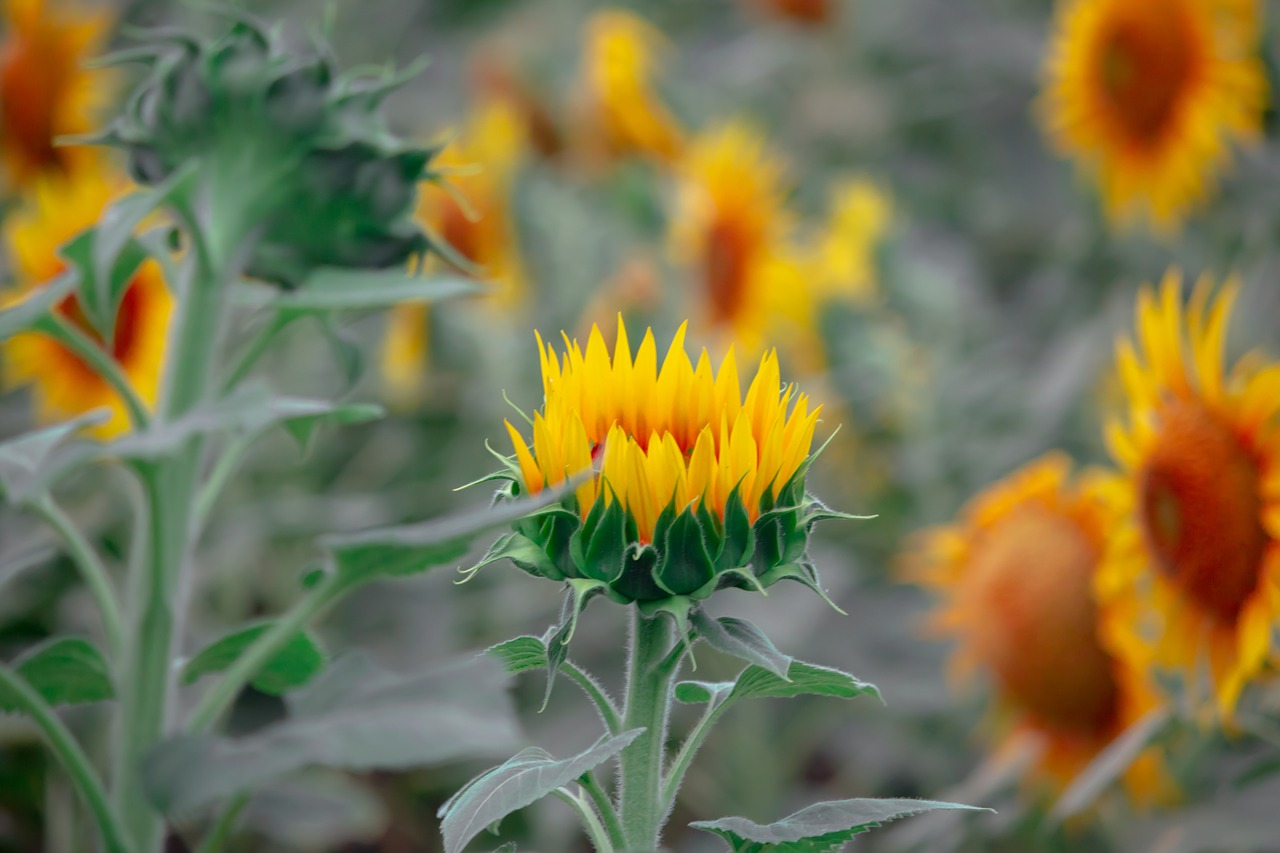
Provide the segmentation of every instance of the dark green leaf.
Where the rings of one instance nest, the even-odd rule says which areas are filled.
[[[827,853],[840,849],[855,836],[883,824],[900,818],[938,810],[985,810],[965,805],[924,800],[900,799],[852,799],[814,804],[772,824],[762,825],[740,817],[694,822],[691,826],[721,836],[735,853]]]
[[[713,618],[700,608],[692,613],[692,624],[707,643],[720,652],[734,656],[767,670],[783,680],[788,680],[787,671],[793,660],[790,656],[781,653],[761,630],[747,621],[730,617]]]
[[[288,696],[289,717],[238,739],[199,734],[179,736],[162,744],[144,761],[144,784],[153,802],[165,813],[188,812],[306,766],[320,765],[361,772],[377,769],[405,769],[498,754],[511,748],[521,737],[505,687],[507,677],[495,660],[478,657],[407,675],[391,673],[356,655],[338,660],[309,686]]]
[[[482,293],[485,287],[473,280],[455,276],[424,277],[399,269],[382,270],[323,268],[315,272],[296,289],[285,291],[249,286],[240,289],[235,296],[238,302],[256,307],[267,307],[285,311],[310,313],[388,308],[405,302],[433,302]]]
[[[865,695],[880,695],[875,685],[862,682],[845,672],[794,660],[788,670],[788,679],[784,679],[767,670],[757,666],[750,666],[740,674],[730,698],[734,699],[756,697],[788,698],[801,695],[816,695],[847,699]]]
[[[113,698],[114,693],[107,665],[99,651],[84,639],[63,637],[47,641],[23,654],[14,664],[14,670],[30,684],[52,706],[103,701]],[[0,689],[0,710],[12,712],[20,706]]]
[[[299,633],[287,642],[252,678],[250,682],[255,689],[271,695],[281,695],[308,682],[324,669],[326,658],[316,639],[306,633]],[[234,631],[207,646],[187,662],[182,671],[182,683],[190,686],[205,675],[224,671],[263,633],[270,628],[270,623],[261,623]]]
[[[49,314],[59,302],[75,290],[79,277],[72,272],[58,277],[40,288],[22,300],[0,312],[0,343],[15,335],[32,329],[41,319]]]
[[[644,729],[636,729],[611,737],[604,738],[585,751],[567,759],[556,760],[545,751],[535,747],[523,750],[503,764],[486,772],[472,781],[442,807],[439,814],[446,853],[460,853],[471,840],[488,826],[517,810],[529,805],[581,776],[615,755],[642,733]]]

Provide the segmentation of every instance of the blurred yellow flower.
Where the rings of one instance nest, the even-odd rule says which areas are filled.
[[[697,282],[697,325],[704,331],[725,334],[747,352],[756,353],[779,319],[804,316],[810,297],[794,253],[784,247],[793,220],[786,207],[783,161],[766,148],[765,140],[756,130],[740,122],[731,122],[695,136],[676,166],[676,189],[670,221],[670,239],[673,256],[692,270]]]
[[[97,222],[107,205],[126,190],[125,182],[96,170],[75,170],[73,178],[52,175],[38,180],[22,205],[4,223],[4,242],[15,269],[18,287],[0,295],[0,304],[11,304],[32,294],[64,271],[64,261],[56,254],[61,245]],[[111,410],[111,419],[96,430],[101,437],[110,437],[128,429],[128,411],[119,396],[80,358],[50,338],[37,333],[23,333],[0,344],[6,386],[34,384],[38,418],[44,422],[58,421],[102,406]],[[58,314],[104,347],[131,381],[144,402],[154,404],[161,376],[172,299],[157,264],[149,259],[139,268],[123,293],[117,312],[113,338],[108,344],[88,323],[74,294],[65,298],[56,308]]]
[[[664,36],[647,21],[628,11],[606,8],[593,14],[586,24],[580,101],[581,123],[579,144],[600,149],[589,153],[595,157],[646,156],[668,163],[677,157],[683,144],[683,131],[654,90],[655,66],[669,48]]]
[[[1124,513],[1099,576],[1099,591],[1112,605],[1106,631],[1112,645],[1140,665],[1184,670],[1194,697],[1205,664],[1213,679],[1217,710],[1229,720],[1244,686],[1280,660],[1273,630],[1280,612],[1280,439],[1275,417],[1280,410],[1280,364],[1225,367],[1223,350],[1229,316],[1238,288],[1228,282],[1214,298],[1212,280],[1202,277],[1184,311],[1178,273],[1169,272],[1157,293],[1145,288],[1138,299],[1136,342],[1122,338],[1117,349],[1117,368],[1128,402],[1126,416],[1114,415],[1107,424],[1108,445],[1124,474],[1109,482],[1110,497]]]
[[[835,184],[830,193],[831,200],[828,218],[815,245],[810,273],[810,286],[817,300],[840,299],[863,303],[873,300],[877,294],[876,253],[888,232],[892,219],[892,205],[888,196],[869,179],[857,177],[843,180]]]
[[[5,37],[0,45],[0,152],[10,190],[27,186],[39,175],[50,172],[66,173],[80,159],[90,156],[84,148],[54,146],[58,136],[86,133],[94,129],[94,112],[105,100],[109,87],[109,75],[88,71],[82,66],[104,43],[113,17],[101,7],[61,4],[55,9],[48,8],[45,0],[4,0]]]
[[[620,500],[635,523],[639,542],[651,542],[656,521],[669,505],[677,512],[704,504],[722,518],[731,494],[736,490],[752,522],[760,515],[762,497],[782,489],[808,457],[821,407],[810,411],[808,396],[782,385],[776,353],[767,351],[743,398],[735,356],[731,349],[715,372],[705,349],[694,366],[684,348],[685,328],[682,324],[661,364],[650,329],[633,358],[624,324],[620,321],[612,359],[598,327],[592,331],[585,350],[566,337],[563,357],[538,337],[546,405],[534,415],[532,449],[514,426],[507,422],[525,489],[535,493],[595,464],[596,474],[576,489],[577,504],[584,519],[600,495],[606,505]]]
[[[1230,159],[1230,142],[1257,138],[1267,98],[1266,74],[1259,52],[1256,0],[1062,0],[1046,61],[1046,87],[1042,102],[1045,127],[1056,147],[1097,176],[1108,216],[1118,223],[1146,217],[1160,231],[1177,226],[1189,210],[1208,196]]]
[[[957,676],[967,676],[979,668],[993,677],[1002,709],[1010,723],[1010,739],[1030,737],[1040,742],[1038,777],[1052,789],[1061,789],[1089,764],[1106,745],[1157,705],[1157,698],[1139,672],[1111,654],[1100,641],[1100,614],[1092,586],[1112,523],[1108,506],[1101,498],[1097,473],[1072,478],[1068,458],[1053,453],[1022,468],[974,497],[954,524],[928,532],[908,563],[912,579],[936,590],[945,601],[932,619],[935,629],[955,637],[959,645],[953,662]],[[1126,784],[1133,796],[1147,800],[1163,793],[1159,758],[1148,750],[1125,773]]]
[[[443,239],[450,247],[478,268],[476,273],[491,289],[484,302],[500,310],[513,310],[525,301],[526,281],[511,207],[514,178],[527,149],[524,126],[515,107],[508,100],[492,98],[480,104],[465,127],[434,162],[448,174],[449,189],[430,184],[422,186],[417,216],[429,232]],[[406,405],[415,401],[427,363],[428,321],[426,305],[398,305],[391,313],[382,351],[383,378],[392,398]]]

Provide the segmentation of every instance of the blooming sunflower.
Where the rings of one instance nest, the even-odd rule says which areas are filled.
[[[603,149],[599,155],[616,157],[634,155],[648,156],[669,163],[678,155],[683,143],[683,131],[654,90],[655,65],[667,48],[664,36],[647,21],[627,11],[609,8],[595,13],[586,24],[580,103],[583,141]]]
[[[684,351],[685,325],[678,330],[662,363],[650,330],[633,356],[621,318],[612,358],[598,329],[593,330],[584,349],[566,337],[563,357],[539,338],[545,404],[532,418],[532,446],[510,422],[505,423],[515,450],[513,476],[522,491],[536,493],[580,472],[592,471],[569,499],[574,521],[560,531],[561,515],[535,519],[524,535],[546,551],[546,561],[508,555],[536,574],[557,579],[583,577],[600,581],[617,600],[656,600],[674,596],[702,599],[733,578],[733,584],[761,588],[786,576],[814,585],[810,568],[800,572],[808,529],[819,517],[831,517],[804,493],[803,479],[820,410],[792,386],[782,387],[776,353],[765,353],[744,397],[732,349],[715,372],[705,349],[695,365]]]
[[[1046,60],[1047,82],[1042,104],[1046,129],[1056,146],[1097,174],[1107,212],[1114,221],[1128,221],[1145,216],[1159,229],[1168,230],[1209,193],[1217,175],[1230,163],[1229,142],[1258,136],[1267,97],[1266,71],[1259,56],[1256,0],[1063,0]]]
[[[88,156],[83,148],[54,146],[58,136],[86,133],[94,129],[94,114],[109,93],[109,78],[101,73],[88,73],[82,63],[102,46],[111,23],[111,14],[98,8],[68,6],[55,10],[48,8],[45,0],[4,0],[5,37],[0,47],[0,151],[10,187],[25,187],[42,172],[65,172],[81,158]]]
[[[477,268],[489,288],[488,303],[500,309],[512,309],[525,299],[525,278],[511,206],[514,177],[526,151],[524,125],[514,106],[505,99],[491,98],[480,105],[463,130],[436,160],[438,168],[450,174],[448,190],[438,185],[424,185],[420,198],[417,216],[426,228]],[[393,397],[404,402],[411,401],[419,388],[426,363],[428,327],[427,306],[407,303],[393,309],[383,344],[383,376]]]
[[[27,199],[4,223],[4,240],[19,283],[15,289],[0,295],[0,304],[12,303],[28,296],[64,272],[64,262],[58,255],[58,248],[81,231],[95,224],[108,204],[125,190],[124,182],[95,171],[75,171],[73,179],[50,175],[37,181]],[[128,411],[119,396],[79,357],[51,338],[37,333],[23,333],[0,344],[6,386],[33,384],[38,416],[42,421],[57,421],[97,408],[109,408],[112,417],[96,429],[100,436],[109,437],[125,431],[129,425]],[[66,297],[56,308],[57,313],[104,347],[128,377],[145,403],[153,404],[158,391],[172,300],[156,262],[148,260],[139,267],[121,296],[112,339],[108,345],[86,319],[74,294]]]
[[[693,269],[699,285],[700,325],[711,331],[724,332],[748,352],[756,352],[777,317],[799,316],[796,304],[806,304],[809,294],[806,286],[790,287],[798,275],[794,255],[783,247],[792,219],[786,208],[785,169],[781,160],[767,149],[763,137],[745,123],[733,122],[705,132],[692,140],[676,168],[677,181],[670,235],[673,255]]]
[[[1185,670],[1192,685],[1206,662],[1214,684],[1217,710],[1229,720],[1244,686],[1276,662],[1278,649],[1272,632],[1280,613],[1280,434],[1274,419],[1280,408],[1280,365],[1261,367],[1243,362],[1227,373],[1222,349],[1237,285],[1229,282],[1214,298],[1212,280],[1201,278],[1185,311],[1182,304],[1180,275],[1167,273],[1158,294],[1145,288],[1138,299],[1136,343],[1122,338],[1117,348],[1117,370],[1128,400],[1127,416],[1114,415],[1107,424],[1108,445],[1123,474],[1110,481],[1109,492],[1124,514],[1099,577],[1099,593],[1113,605],[1105,634],[1116,649],[1142,665]]]
[[[1156,706],[1158,701],[1139,671],[1105,649],[1100,639],[1100,614],[1092,588],[1110,529],[1109,505],[1101,499],[1099,474],[1072,477],[1068,458],[1052,453],[1029,464],[970,500],[956,523],[928,532],[910,560],[912,578],[940,592],[945,602],[932,618],[934,628],[959,640],[953,663],[955,675],[963,676],[981,668],[993,677],[1004,716],[1011,722],[1010,740],[1030,736],[1040,741],[1039,777],[1052,788],[1063,788],[1114,738]],[[1147,751],[1127,771],[1125,780],[1132,794],[1141,798],[1155,797],[1161,790],[1158,757]]]

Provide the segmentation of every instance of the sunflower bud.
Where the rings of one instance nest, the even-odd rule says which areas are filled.
[[[661,366],[650,330],[633,358],[621,320],[612,360],[596,327],[584,351],[574,341],[562,357],[539,339],[546,403],[532,418],[532,448],[510,422],[506,423],[515,449],[504,497],[559,487],[571,489],[560,503],[519,523],[515,532],[497,542],[481,565],[506,557],[533,575],[570,583],[576,599],[597,591],[620,603],[638,602],[683,613],[721,588],[763,589],[781,579],[799,580],[822,594],[806,552],[809,532],[818,519],[838,517],[805,491],[805,476],[813,455],[811,446],[821,407],[810,410],[807,396],[781,384],[776,353],[766,353],[745,397],[741,395],[735,358],[731,350],[715,375],[705,349],[695,367],[684,350],[684,326],[677,334]]]
[[[412,221],[418,183],[432,176],[428,167],[436,151],[413,148],[390,134],[378,113],[382,99],[404,79],[336,75],[330,57],[315,49],[301,52],[248,19],[240,19],[222,37],[209,42],[165,31],[145,47],[119,55],[119,61],[141,61],[151,67],[120,115],[97,141],[126,148],[135,179],[148,184],[163,182],[188,163],[199,160],[202,178],[224,204],[232,193],[235,216],[260,227],[247,273],[288,287],[296,285],[318,266],[391,268],[430,248],[425,237]]]

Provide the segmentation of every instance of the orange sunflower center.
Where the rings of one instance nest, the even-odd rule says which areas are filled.
[[[1112,117],[1135,143],[1147,145],[1157,142],[1176,115],[1181,97],[1196,68],[1196,46],[1184,12],[1172,4],[1168,9],[1162,4],[1135,4],[1130,14],[1119,18],[1104,37],[1100,49],[1098,73],[1103,100]]]
[[[0,50],[0,108],[5,132],[28,168],[63,168],[65,155],[53,143],[58,130],[55,126],[55,108],[63,101],[75,59],[64,56],[66,52],[51,40],[38,38],[14,38]]]
[[[712,321],[716,323],[728,322],[739,314],[743,306],[753,237],[732,220],[720,219],[712,227],[708,235],[704,270]]]
[[[1111,660],[1097,640],[1096,613],[1091,584],[1099,552],[1095,544],[1074,519],[1041,507],[1025,505],[991,527],[977,543],[972,554],[972,573],[960,591],[963,612],[982,615],[971,625],[973,647],[979,659],[993,670],[1007,697],[1040,723],[1071,732],[1095,733],[1108,727],[1116,713],[1118,692]]]
[[[1244,601],[1257,585],[1268,538],[1261,521],[1260,473],[1254,456],[1222,422],[1199,404],[1178,401],[1163,408],[1155,443],[1139,479],[1143,535],[1161,570],[1207,610],[1225,619],[1233,619]]]
[[[445,200],[442,205],[440,228],[441,237],[456,251],[472,263],[481,263],[481,255],[478,223],[471,220],[457,202],[450,198]]]

